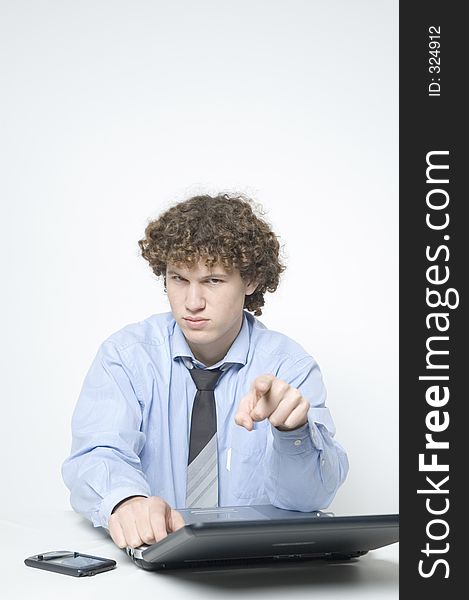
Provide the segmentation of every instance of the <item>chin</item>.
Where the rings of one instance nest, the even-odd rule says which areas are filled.
[[[201,330],[199,331],[191,329],[187,327],[181,327],[182,330],[186,338],[190,341],[201,343],[201,342],[208,343],[212,341],[213,334],[209,332]]]

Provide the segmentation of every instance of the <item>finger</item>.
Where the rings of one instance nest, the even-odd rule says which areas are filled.
[[[168,530],[168,522],[169,518],[166,513],[170,513],[170,507],[163,501],[159,502],[155,502],[150,512],[150,520],[152,528],[154,538],[155,542],[159,542],[167,536]]]
[[[115,515],[111,515],[108,524],[109,532],[114,543],[120,548],[125,548],[127,544],[126,543],[126,539],[123,531],[118,519]]]
[[[143,504],[135,507],[135,521],[137,530],[140,538],[144,544],[152,544],[155,540],[153,528],[152,523],[150,517],[150,504],[148,501]]]
[[[244,427],[247,431],[252,431],[254,424],[252,418],[248,415],[237,415],[235,418],[235,422],[239,425]]]
[[[137,548],[143,544],[143,540],[141,539],[137,528],[136,523],[132,514],[128,514],[124,515],[120,514],[119,517],[119,521],[122,528],[125,539],[125,545],[133,548]]]
[[[243,426],[249,431],[253,430],[254,425],[253,421],[260,421],[266,418],[270,413],[262,403],[260,410],[256,412],[253,410],[259,402],[262,397],[270,391],[272,384],[276,379],[272,374],[265,374],[256,378],[252,383],[250,391],[244,396],[240,402],[237,413],[235,416],[235,422],[239,425]]]
[[[171,531],[176,531],[181,528],[185,526],[185,523],[183,518],[181,514],[177,511],[171,508],[170,525]]]
[[[292,430],[300,427],[308,422],[308,418],[307,416],[310,406],[308,402],[304,405],[305,406],[301,405],[294,409],[287,419],[285,420],[284,425],[287,428]]]
[[[253,427],[253,422],[250,414],[255,403],[255,394],[253,390],[250,390],[241,400],[239,404],[237,412],[235,416],[235,422],[239,425],[244,427],[250,431]]]
[[[276,379],[269,384],[269,392],[259,398],[250,416],[255,421],[260,421],[271,416],[289,392],[289,390],[295,388],[290,388],[289,384],[280,379]]]
[[[256,399],[258,399],[262,396],[269,393],[270,389],[274,382],[277,378],[271,374],[265,374],[257,377],[254,381],[251,388],[255,391],[256,395]]]
[[[270,413],[269,419],[272,425],[276,427],[283,426],[286,420],[290,415],[302,402],[307,406],[307,402],[302,397],[300,391],[288,385],[287,391],[279,391],[279,395],[277,396],[277,400],[281,398],[274,410]]]
[[[242,426],[250,432],[253,428],[253,421],[250,415],[246,413],[242,413],[238,412],[235,417],[235,420],[236,424]]]

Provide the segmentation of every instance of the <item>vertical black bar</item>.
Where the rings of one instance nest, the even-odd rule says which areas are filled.
[[[450,599],[466,595],[463,575],[467,552],[468,510],[462,482],[468,470],[467,432],[464,417],[467,394],[463,381],[468,359],[465,344],[465,318],[469,228],[466,206],[469,202],[463,182],[466,175],[468,102],[464,92],[468,37],[462,2],[426,0],[400,3],[400,369],[400,598]]]

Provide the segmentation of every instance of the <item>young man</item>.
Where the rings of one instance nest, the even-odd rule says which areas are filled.
[[[266,329],[252,314],[260,316],[266,291],[275,292],[283,266],[279,260],[279,243],[267,223],[253,212],[250,200],[236,196],[198,196],[175,205],[146,227],[145,236],[138,244],[156,276],[163,276],[172,313],[158,314],[116,332],[102,344],[85,380],[72,420],[73,439],[71,456],[63,464],[63,477],[70,490],[72,507],[98,526],[106,527],[119,547],[135,546],[158,541],[184,524],[178,508],[189,506],[222,506],[269,503],[284,509],[310,511],[328,507],[349,469],[346,454],[333,437],[335,428],[325,403],[326,395],[318,365],[298,344],[282,334]]]

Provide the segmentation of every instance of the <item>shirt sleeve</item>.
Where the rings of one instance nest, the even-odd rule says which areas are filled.
[[[319,367],[312,357],[306,356],[290,366],[281,367],[276,375],[300,391],[303,397],[311,403],[308,413],[308,423],[296,430],[284,432],[271,426],[272,442],[267,453],[267,474],[266,489],[270,502],[277,507],[291,510],[310,511],[327,508],[345,479],[349,468],[346,452],[334,438],[335,428],[330,412],[325,405],[326,393]]]
[[[142,411],[131,366],[123,362],[120,352],[113,343],[106,341],[100,348],[85,378],[79,398],[72,417],[72,444],[71,453],[62,466],[62,476],[71,493],[71,506],[93,522],[94,526],[107,527],[109,518],[114,506],[127,497],[137,495],[150,496],[150,488],[141,467],[139,456],[145,442],[145,435],[140,431],[142,420]]]

